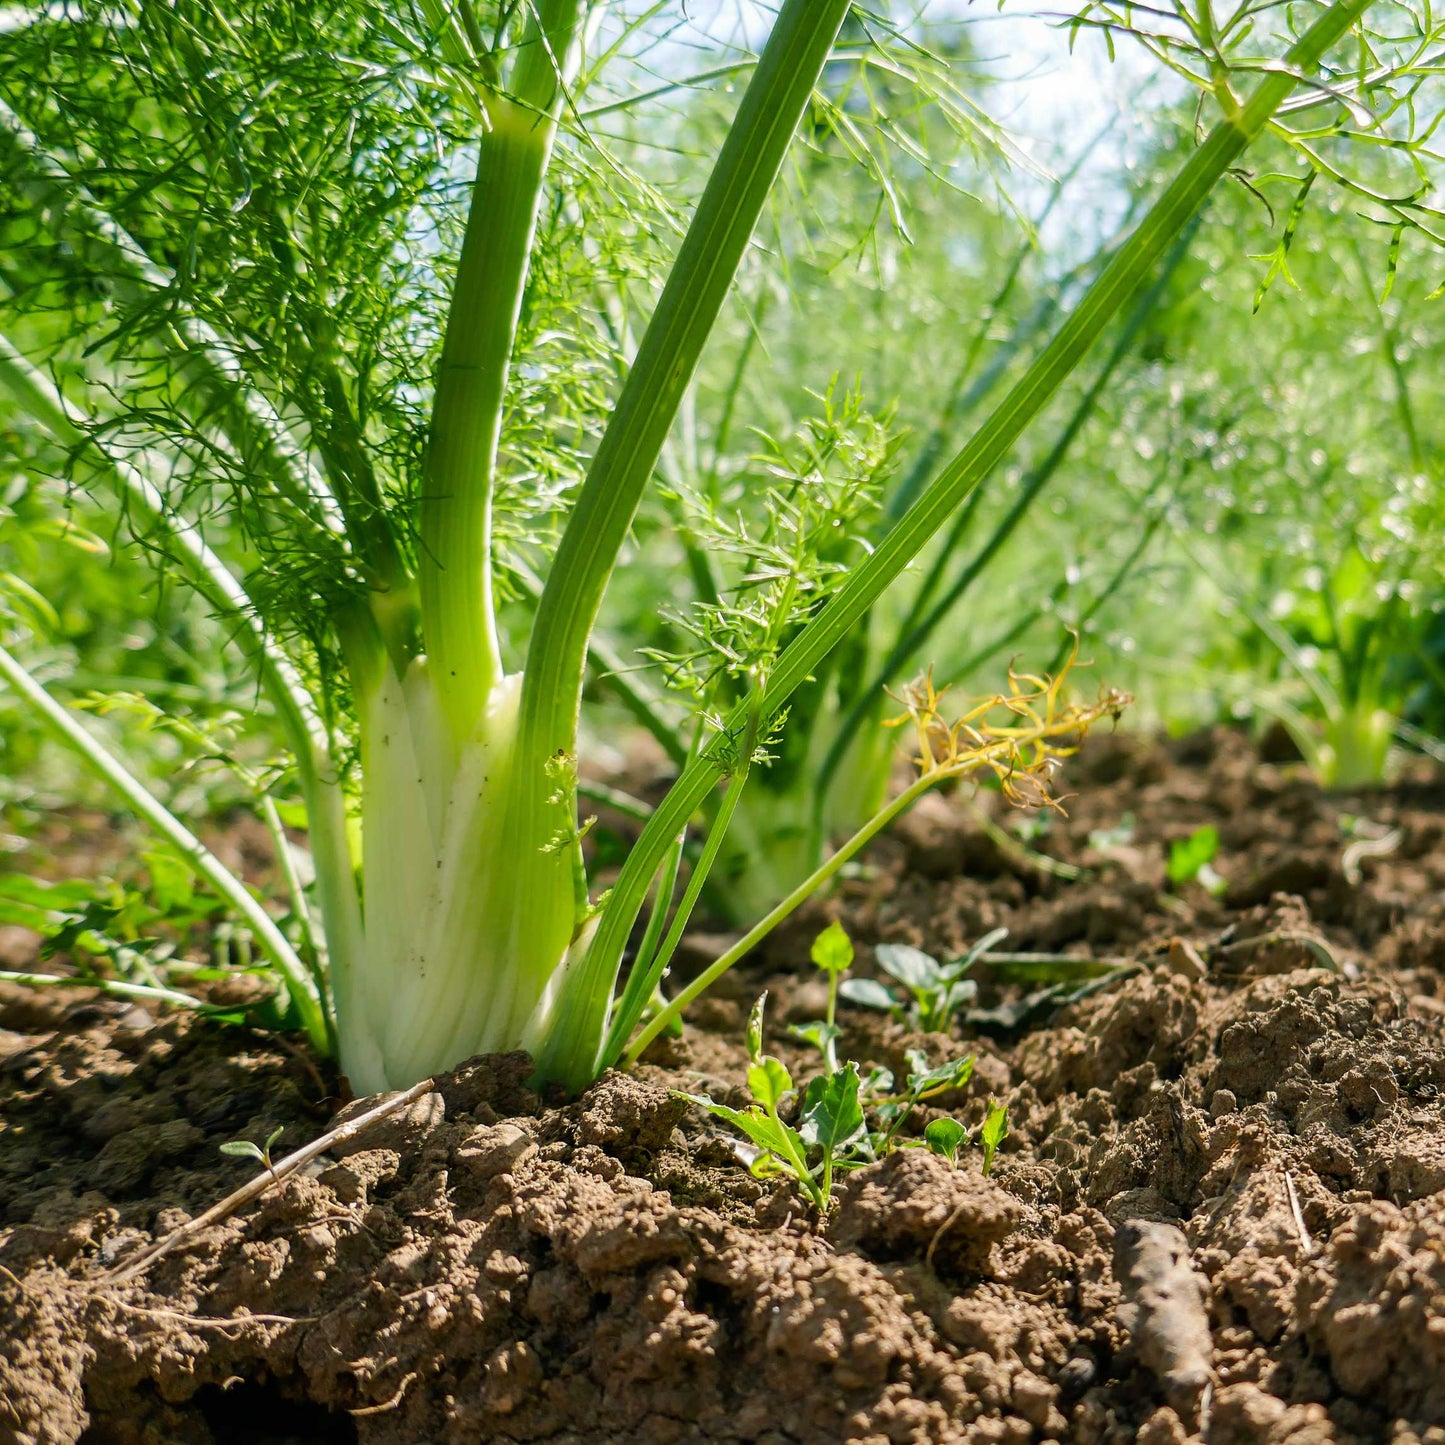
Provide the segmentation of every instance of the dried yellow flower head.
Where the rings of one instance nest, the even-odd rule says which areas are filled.
[[[1049,785],[1059,761],[1074,753],[1091,727],[1105,717],[1115,722],[1133,697],[1117,688],[1101,687],[1094,701],[1065,700],[1064,685],[1077,664],[1077,638],[1072,655],[1054,678],[1009,670],[1008,691],[972,700],[963,714],[950,722],[943,709],[943,696],[935,688],[930,671],[895,695],[905,708],[904,714],[888,721],[887,726],[913,725],[919,776],[939,779],[962,777],[985,767],[998,777],[1005,799],[1017,806],[1061,808]]]

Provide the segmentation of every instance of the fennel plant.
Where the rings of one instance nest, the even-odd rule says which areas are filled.
[[[1268,256],[1253,303],[1272,318],[1252,367],[1242,370],[1230,342],[1241,329],[1259,329],[1248,293],[1215,310],[1219,328],[1209,342],[1180,343],[1175,365],[1206,372],[1212,385],[1190,424],[1217,450],[1214,484],[1175,508],[1175,550],[1196,573],[1202,604],[1238,621],[1232,635],[1217,635],[1202,656],[1206,680],[1234,716],[1281,724],[1316,777],[1326,787],[1380,786],[1406,747],[1439,754],[1439,743],[1409,717],[1433,685],[1428,636],[1445,598],[1439,543],[1445,521],[1439,502],[1438,378],[1429,358],[1440,347],[1438,325],[1425,301],[1433,280],[1390,272],[1389,244],[1353,217],[1324,232],[1310,225],[1318,186],[1307,177],[1285,190],[1298,213],[1287,257]],[[1317,355],[1318,318],[1281,295],[1285,276],[1308,296],[1327,296],[1338,327],[1355,341],[1340,353]],[[1195,300],[1180,296],[1170,326],[1180,339],[1191,334]],[[1261,390],[1253,369],[1279,379]],[[1383,281],[1370,253],[1385,263]]]
[[[1311,6],[1305,29],[1274,32],[1267,62],[1245,54],[1249,7],[1215,26],[1208,3],[1180,14],[1183,38],[1145,43],[1208,61],[1200,80],[1219,118],[986,418],[875,540],[798,607],[805,570],[779,554],[765,626],[735,670],[724,714],[704,713],[673,745],[684,766],[603,899],[589,894],[577,806],[579,709],[599,608],[710,334],[802,118],[825,132],[855,124],[822,85],[849,0],[782,0],[615,398],[593,391],[596,357],[547,326],[544,267],[604,270],[625,260],[590,250],[585,207],[606,147],[591,148],[584,98],[603,10],[582,0],[419,6],[420,14],[337,12],[268,0],[264,23],[184,1],[35,12],[8,40],[0,65],[0,172],[17,259],[5,267],[0,382],[13,407],[66,448],[71,478],[123,514],[138,538],[228,626],[293,752],[315,868],[315,948],[298,947],[256,898],[13,655],[0,649],[0,674],[250,923],[314,1045],[335,1051],[358,1093],[403,1086],[481,1051],[528,1048],[541,1079],[579,1089],[626,1052],[657,985],[652,962],[618,988],[633,927],[657,884],[645,955],[666,962],[753,773],[786,730],[785,709],[1016,442],[1168,254],[1213,189],[1266,128],[1300,145],[1412,84],[1426,52],[1360,27],[1369,0]],[[525,557],[546,520],[562,517],[559,540],[542,567],[520,665],[509,670],[498,619],[502,598],[532,586]],[[674,909],[679,848],[703,812],[707,839]],[[596,412],[570,431],[548,411],[574,384]],[[439,198],[460,186],[468,198],[459,237]],[[1125,18],[1091,10],[1083,21],[1124,27]],[[539,250],[539,228],[566,244]]]

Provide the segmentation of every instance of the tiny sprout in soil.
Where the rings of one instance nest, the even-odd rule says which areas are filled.
[[[925,1128],[924,1136],[928,1150],[955,1163],[959,1149],[967,1141],[968,1133],[965,1127],[950,1117],[945,1116],[931,1121]]]
[[[835,1168],[863,1136],[865,1124],[859,1100],[860,1079],[855,1063],[814,1076],[797,1101],[791,1076],[779,1060],[762,1052],[766,993],[754,1004],[747,1030],[748,1055],[747,1086],[755,1103],[740,1111],[717,1103],[705,1096],[682,1096],[739,1129],[758,1151],[751,1162],[752,1171],[761,1178],[780,1173],[793,1179],[816,1208],[825,1213],[830,1206]],[[798,1103],[796,1128],[782,1119],[779,1111],[785,1103]]]
[[[959,1009],[976,1001],[978,984],[964,976],[991,947],[1007,936],[1007,929],[1000,928],[984,936],[963,956],[944,965],[918,948],[901,944],[879,944],[874,951],[880,967],[905,988],[908,1003],[894,989],[872,980],[847,980],[842,987],[843,998],[858,1006],[886,1010],[899,1017],[906,1017],[912,1026],[926,1032],[948,1032]]]
[[[262,1146],[247,1140],[236,1140],[223,1143],[218,1147],[221,1153],[228,1156],[254,1159],[266,1169],[274,1174],[272,1159],[272,1149],[285,1131],[285,1124],[274,1129]]]
[[[983,1172],[986,1176],[991,1173],[994,1157],[1009,1129],[1008,1113],[1004,1106],[991,1100],[988,1112],[980,1132],[980,1142],[983,1153]]]

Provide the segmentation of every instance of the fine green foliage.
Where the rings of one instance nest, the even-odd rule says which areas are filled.
[[[734,733],[760,715],[765,726],[870,609],[894,579],[1008,450],[1138,286],[1142,275],[1157,264],[1216,183],[1271,120],[1295,86],[1289,68],[1310,65],[1355,22],[1363,7],[1332,11],[1290,50],[1289,66],[1266,77],[1241,107],[1231,96],[1228,119],[1214,129],[1127,242],[1113,256],[1065,324],[968,445],[940,475],[779,658],[759,696],[738,705],[728,717],[728,729]],[[612,984],[614,966],[662,860],[690,816],[713,789],[717,763],[703,756],[690,763],[648,823],[618,878],[589,955],[566,982],[577,1008],[584,1009]],[[575,1079],[595,1072],[597,1060],[548,1054],[548,1070]]]
[[[1168,407],[1126,402],[1133,425],[1114,453],[1137,480],[1188,464],[1193,480],[1173,492],[1153,554],[1156,579],[1138,584],[1155,606],[1115,618],[1149,682],[1121,669],[1173,731],[1225,719],[1284,728],[1321,783],[1344,787],[1382,784],[1411,749],[1429,750],[1440,719],[1430,646],[1442,613],[1440,371],[1431,361],[1441,345],[1441,311],[1429,298],[1439,279],[1423,233],[1374,224],[1362,195],[1348,201],[1331,192],[1328,177],[1271,143],[1260,149],[1253,186],[1220,190],[1186,261],[1156,310],[1151,364],[1128,381],[1170,395]],[[1292,226],[1287,263],[1253,315],[1250,292],[1272,263],[1267,258]],[[1224,278],[1246,232],[1248,250],[1261,256],[1247,277]],[[1370,164],[1375,189],[1387,163],[1383,147]]]

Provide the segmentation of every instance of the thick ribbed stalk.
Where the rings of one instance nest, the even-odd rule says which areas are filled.
[[[1368,7],[1371,0],[1337,0],[1289,51],[1280,70],[1268,73],[1245,105],[1217,125],[1092,286],[1056,336],[967,445],[780,658],[769,679],[763,702],[764,726],[947,520],[953,511],[1005,455],[1095,343],[1130,296],[1146,281],[1177,235],[1298,84],[1297,77],[1313,71],[1328,48],[1341,38]],[[718,762],[705,754],[685,771],[642,832],[616,883],[585,963],[572,971],[562,1009],[571,1014],[607,1006],[631,929],[666,849],[716,784]],[[578,1088],[596,1075],[600,1053],[578,1034],[545,1056],[546,1076]],[[734,729],[743,726],[752,703],[737,708],[729,720]]]
[[[485,101],[489,129],[480,142],[477,171],[438,374],[420,522],[420,574],[423,635],[434,678],[457,745],[464,743],[481,717],[501,670],[492,591],[491,519],[497,457],[508,378],[544,181],[567,83],[574,77],[580,57],[579,30],[585,0],[545,0],[536,6],[520,47],[507,94],[494,93]]]
[[[557,804],[545,771],[548,759],[573,755],[588,642],[602,596],[642,495],[800,119],[849,7],[848,0],[785,0],[682,245],[560,544],[538,611],[524,672],[517,766],[517,797],[507,825],[519,840],[546,835]],[[608,998],[593,994],[582,1012],[571,1006],[561,1009],[543,1059],[580,1050],[596,1058]],[[570,794],[560,800],[564,811],[576,807]]]
[[[523,738],[529,760],[573,751],[587,645],[600,601],[638,505],[792,137],[848,7],[848,0],[786,0],[696,211],[562,539],[542,597],[528,653],[522,705]]]
[[[382,653],[363,618],[342,636],[361,721],[366,958],[342,1028],[342,1062],[356,1089],[402,1086],[475,1053],[516,1047],[566,954],[575,926],[573,879],[549,846],[553,828],[518,835],[508,829],[519,677],[502,675],[492,598],[491,511],[506,392],[544,181],[565,92],[578,67],[585,0],[542,0],[527,7],[529,19],[504,89],[491,94],[438,377],[420,525],[420,589],[425,655],[402,661]]]

